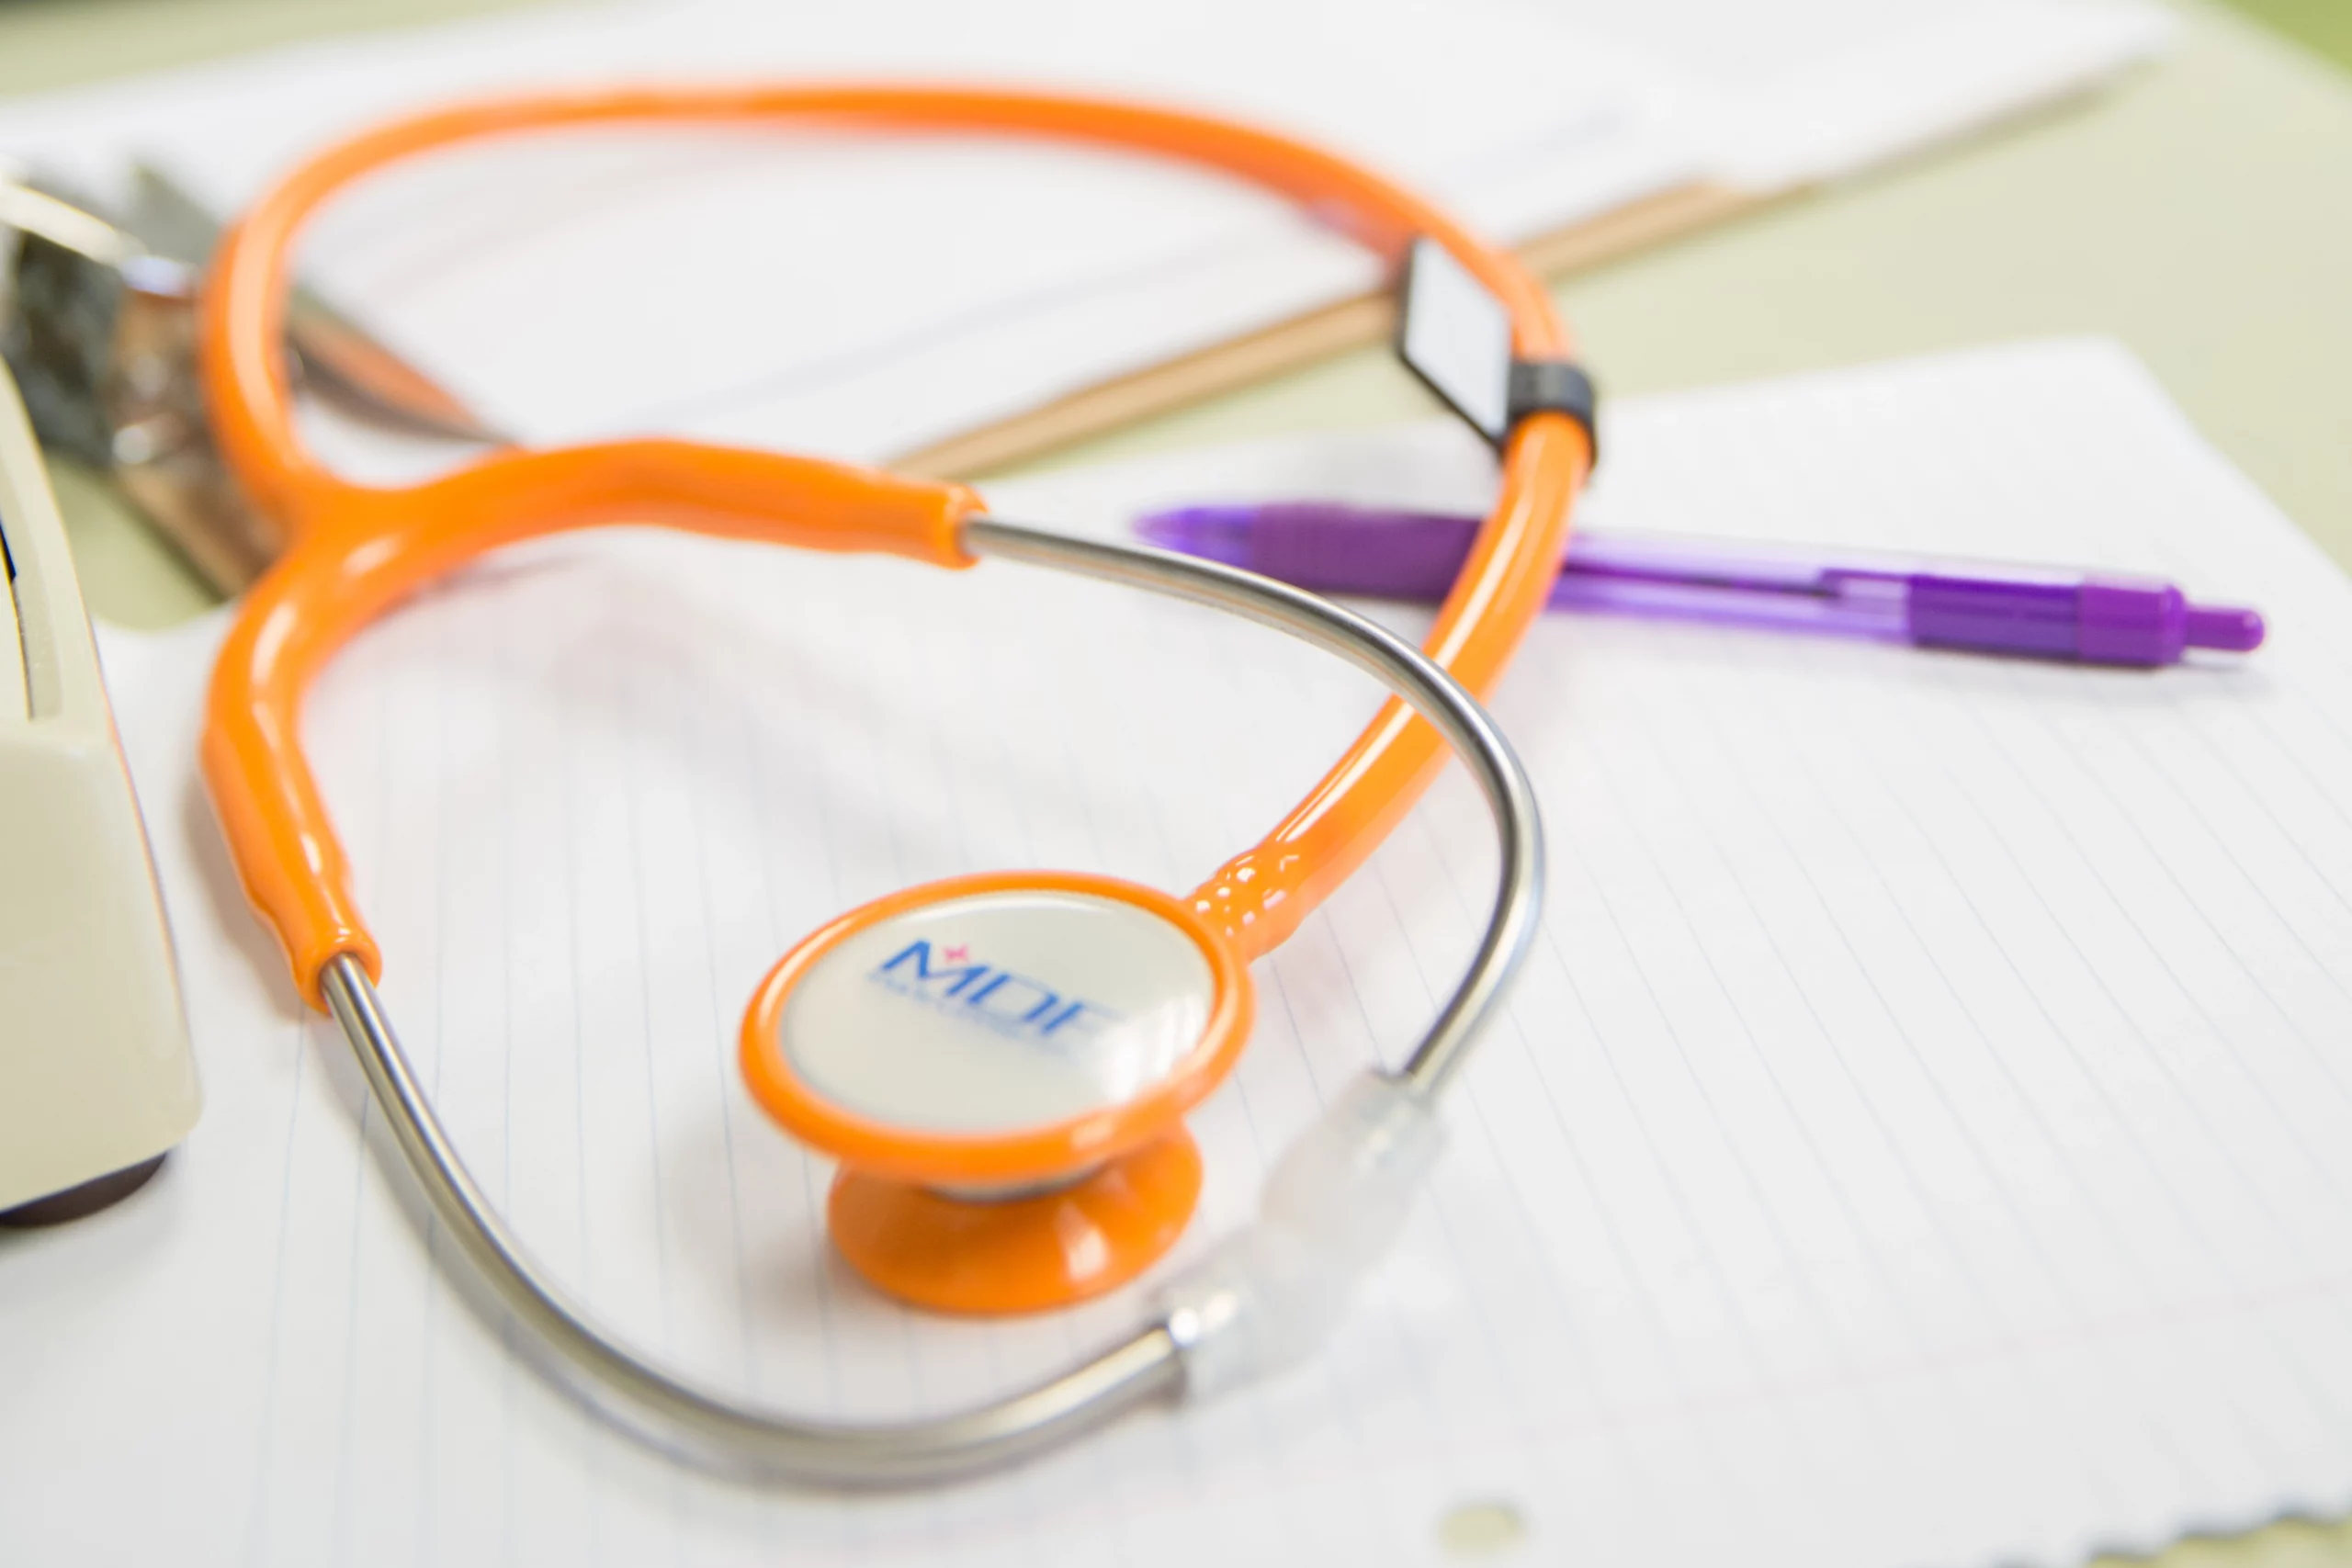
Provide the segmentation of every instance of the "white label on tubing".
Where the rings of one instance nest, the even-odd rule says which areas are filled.
[[[1397,346],[1400,357],[1434,392],[1490,441],[1499,443],[1508,432],[1512,352],[1510,315],[1501,302],[1442,245],[1427,236],[1416,241],[1408,254]]]
[[[849,936],[815,961],[796,985],[779,1020],[780,1047],[795,1071],[815,1093],[849,1111],[909,1130],[962,1134],[1024,1132],[1130,1100],[1157,1086],[1199,1043],[1216,1005],[1214,972],[1191,933],[1147,908],[1107,897],[1063,890],[1021,889],[963,896],[907,910]]]

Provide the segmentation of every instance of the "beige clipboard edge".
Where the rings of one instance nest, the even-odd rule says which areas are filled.
[[[890,468],[938,478],[970,479],[1042,457],[1060,448],[1384,339],[1394,328],[1394,299],[1385,291],[1351,298],[1150,367],[1112,378],[1014,415],[893,457]],[[1747,212],[1784,193],[1749,191],[1704,181],[1682,185],[1534,238],[1514,249],[1541,276],[1554,277],[1599,265]]]

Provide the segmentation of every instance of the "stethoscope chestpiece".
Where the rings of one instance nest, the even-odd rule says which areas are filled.
[[[1041,1311],[1108,1291],[1141,1273],[1182,1235],[1199,1194],[1201,1160],[1182,1119],[1227,1072],[1248,1034],[1253,1005],[1247,969],[1228,942],[1182,899],[1111,876],[1039,872],[965,876],[906,890],[848,913],[802,941],[763,979],[748,1008],[741,1038],[742,1068],[755,1099],[791,1134],[840,1162],[828,1209],[832,1242],[852,1267],[887,1294],[928,1309],[978,1315]]]

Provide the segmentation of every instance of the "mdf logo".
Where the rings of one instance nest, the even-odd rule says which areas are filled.
[[[1055,1043],[1074,1043],[1120,1017],[1114,1010],[988,962],[973,959],[968,943],[933,945],[929,939],[916,939],[869,973],[868,980],[900,997],[1005,1036]]]

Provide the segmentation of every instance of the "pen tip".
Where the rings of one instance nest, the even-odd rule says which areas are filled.
[[[2239,652],[2252,651],[2263,643],[2267,627],[2259,612],[2243,608],[2189,605],[2187,610],[2185,638],[2188,647]]]
[[[1178,508],[1145,514],[1135,522],[1136,534],[1152,546],[1247,569],[1251,565],[1251,536],[1246,519],[1236,515],[1232,509],[1210,506]]]
[[[1189,534],[1186,515],[1182,512],[1148,513],[1136,519],[1134,525],[1136,535],[1148,543],[1161,548],[1181,549]]]

